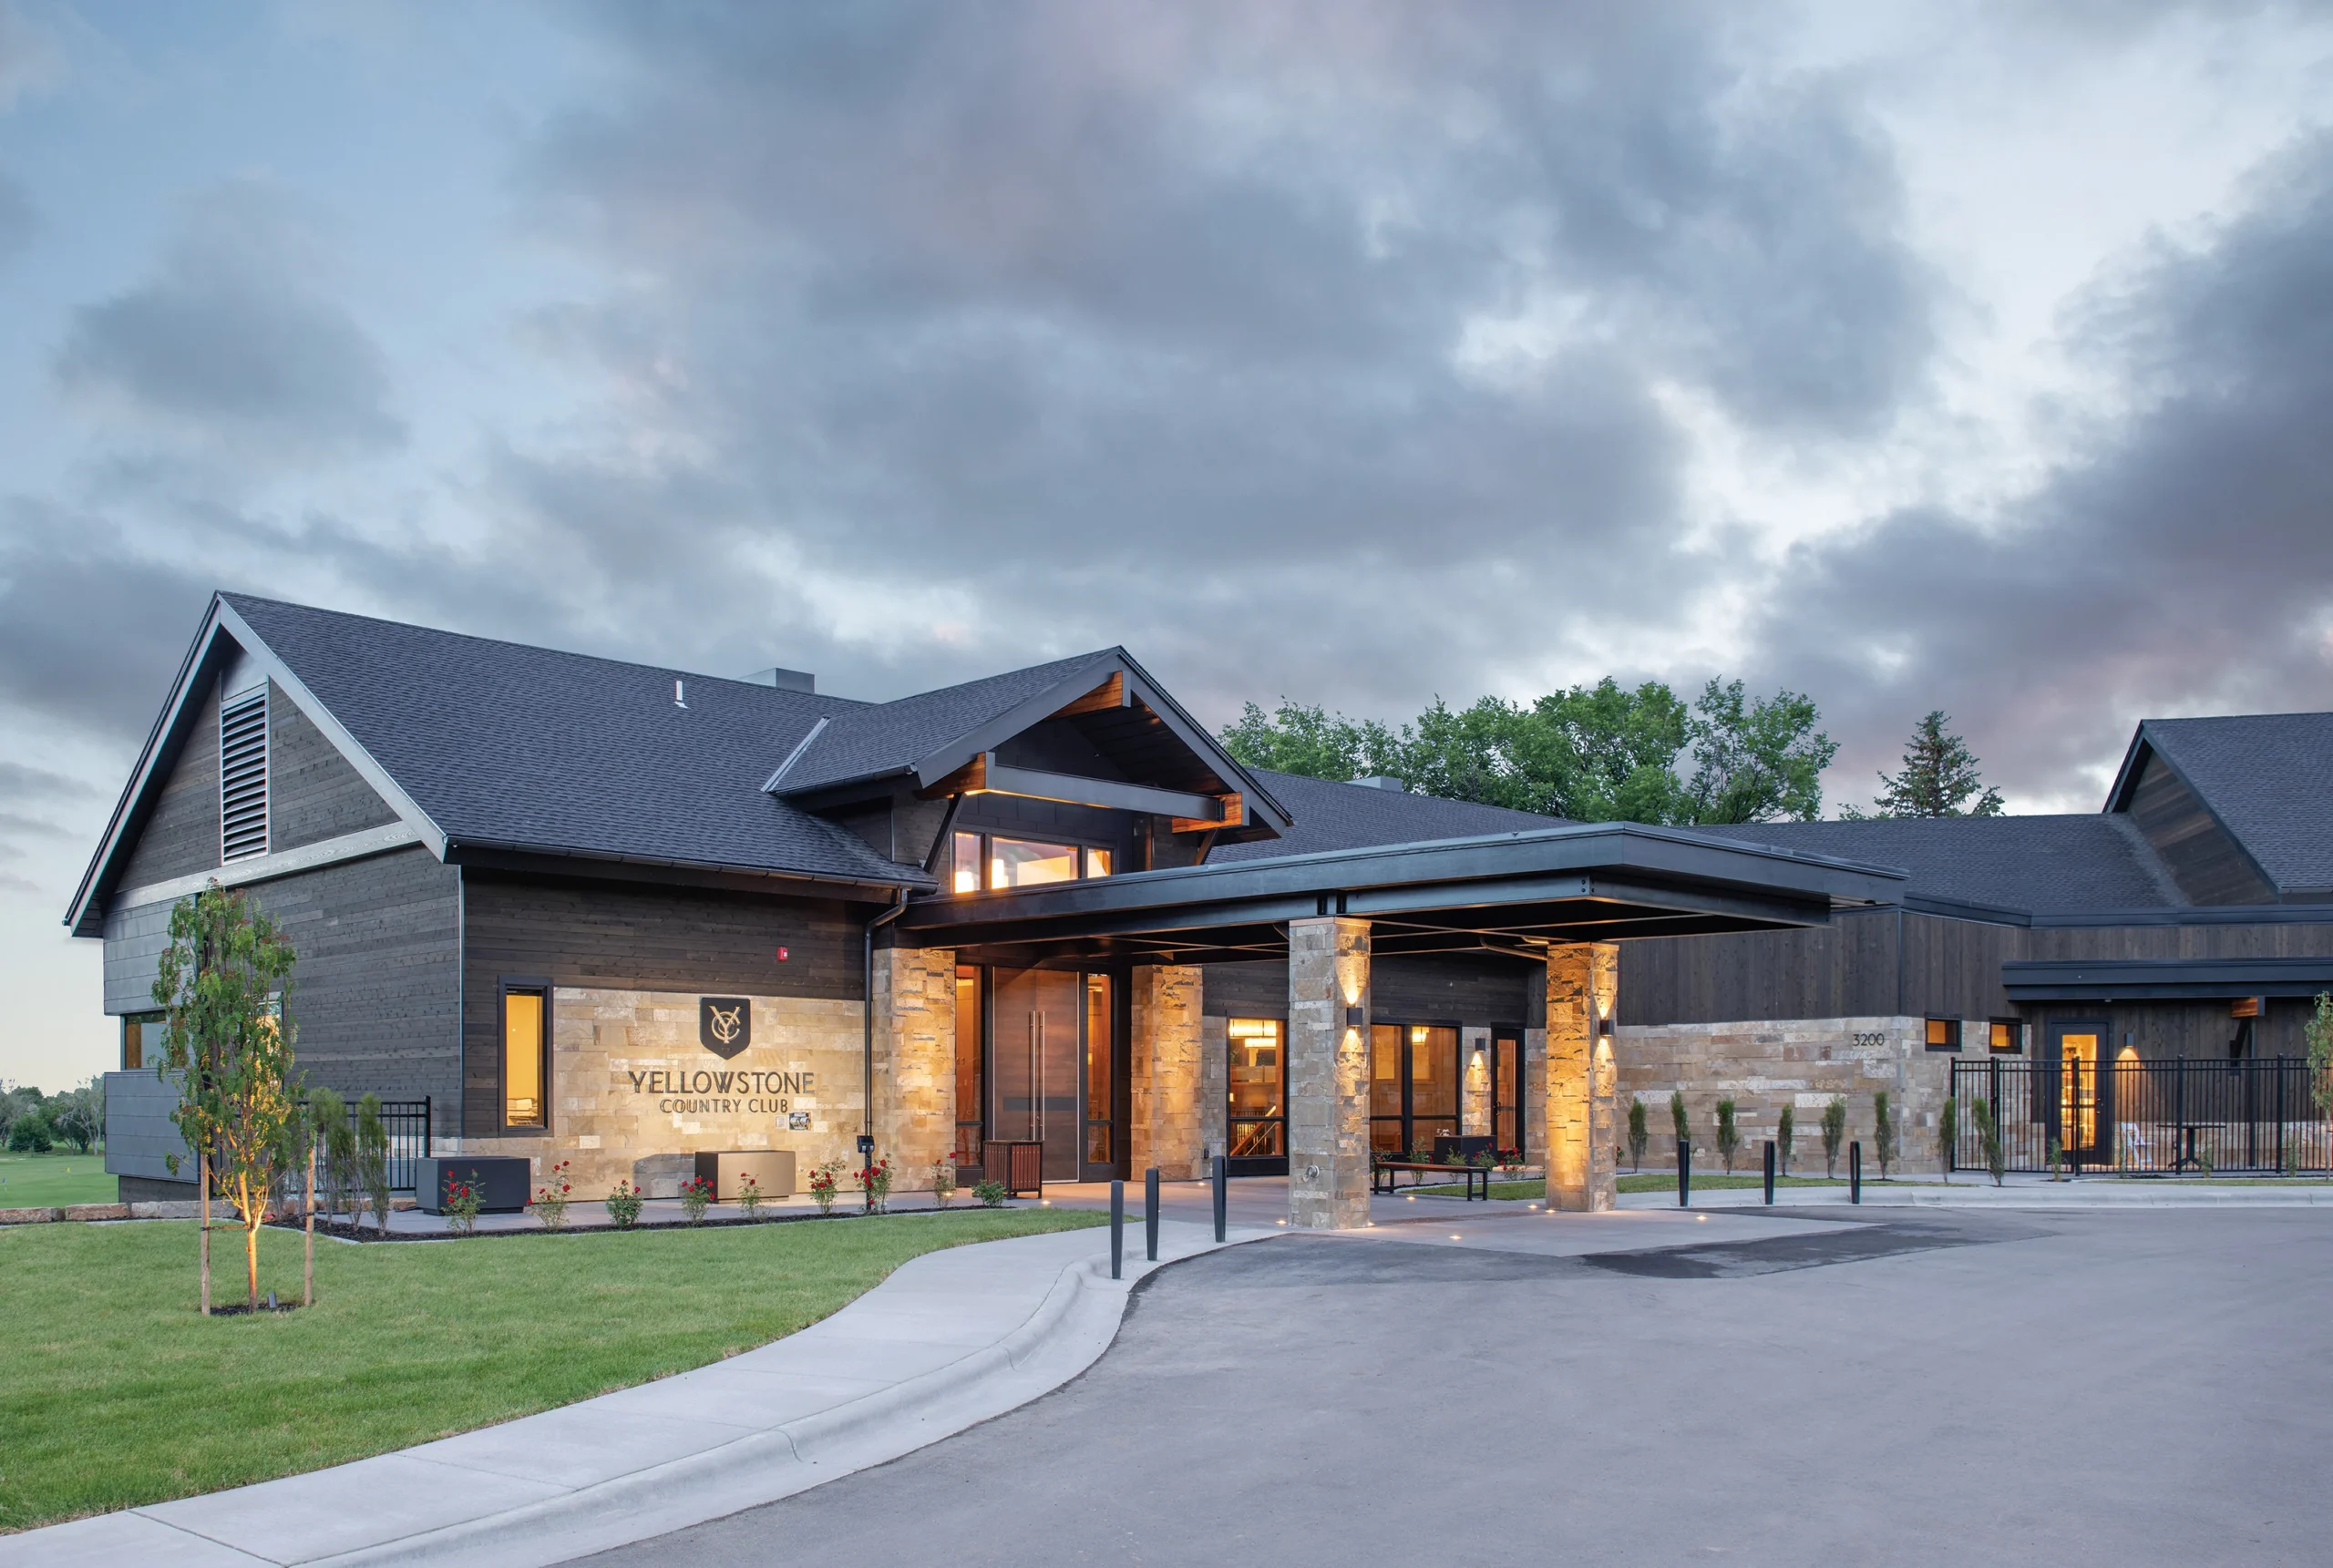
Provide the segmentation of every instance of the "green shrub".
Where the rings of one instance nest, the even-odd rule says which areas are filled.
[[[53,1131],[41,1111],[36,1110],[18,1118],[10,1129],[7,1143],[8,1152],[19,1153],[47,1153],[55,1147]]]
[[[1972,1115],[1977,1125],[1987,1168],[1997,1186],[2004,1184],[2006,1167],[2005,1147],[2001,1128],[1993,1114],[1989,1102],[1979,1100],[1972,1102]]]
[[[628,1178],[621,1178],[605,1201],[610,1220],[619,1228],[629,1229],[637,1224],[642,1206],[642,1194]]]
[[[1687,1110],[1681,1090],[1672,1091],[1670,1102],[1670,1107],[1675,1136],[1680,1147],[1689,1138],[1689,1126]]]
[[[1826,1177],[1835,1177],[1836,1161],[1844,1146],[1847,1117],[1847,1106],[1844,1096],[1834,1096],[1825,1107],[1821,1121],[1821,1131],[1826,1166]]]
[[[973,1186],[973,1194],[978,1202],[984,1206],[992,1208],[1002,1208],[1005,1204],[1007,1194],[1003,1184],[994,1180],[982,1180]]]
[[[1787,1176],[1792,1161],[1794,1143],[1794,1111],[1792,1105],[1786,1104],[1780,1110],[1776,1140],[1778,1173]]]
[[[1958,1123],[1957,1098],[1948,1095],[1943,1103],[1938,1117],[1937,1142],[1940,1173],[1946,1181],[1949,1182],[1957,1151]]]
[[[1730,1098],[1717,1102],[1715,1108],[1716,1143],[1726,1173],[1731,1174],[1740,1145],[1740,1137],[1736,1121],[1737,1103]]]
[[[1640,1171],[1643,1154],[1649,1141],[1648,1110],[1640,1097],[1632,1096],[1628,1122],[1628,1140],[1633,1169]]]
[[[1874,1096],[1875,1131],[1874,1150],[1882,1180],[1887,1179],[1889,1170],[1896,1156],[1896,1136],[1889,1093],[1879,1090]]]

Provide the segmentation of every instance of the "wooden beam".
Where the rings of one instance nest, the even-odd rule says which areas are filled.
[[[1103,683],[1058,710],[1051,717],[1065,718],[1089,712],[1116,710],[1126,705],[1123,672],[1114,671]]]
[[[1220,815],[1212,819],[1204,817],[1175,817],[1170,819],[1170,832],[1177,834],[1217,831],[1243,825],[1244,819],[1244,803],[1240,792],[1230,792],[1216,797],[1219,805]]]
[[[987,753],[982,753],[954,772],[917,792],[918,799],[930,800],[986,789]]]

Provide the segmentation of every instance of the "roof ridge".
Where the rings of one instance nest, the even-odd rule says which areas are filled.
[[[746,678],[724,676],[667,663],[661,664],[449,630],[445,628],[221,589],[217,596],[241,613],[244,605],[258,605],[348,620],[408,632],[416,632],[485,646],[577,660],[665,675],[678,675],[692,681],[711,681],[843,704],[855,708],[878,709],[884,704],[827,693],[804,692],[787,688],[769,687]]]
[[[1098,659],[1121,657],[1124,651],[1122,646],[1113,646],[1086,652],[1016,667],[950,685],[907,693],[886,702],[867,704],[871,710],[879,711],[907,702],[947,695],[1001,682],[1035,671],[1073,665]]]

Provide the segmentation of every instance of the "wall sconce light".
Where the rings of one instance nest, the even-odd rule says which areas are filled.
[[[1367,1022],[1366,1009],[1359,1006],[1349,1006],[1345,1010],[1345,1024],[1347,1028],[1357,1029],[1365,1027]]]
[[[1614,1032],[1613,1020],[1608,1016],[1598,1017],[1596,1032],[1600,1036],[1611,1036]]]

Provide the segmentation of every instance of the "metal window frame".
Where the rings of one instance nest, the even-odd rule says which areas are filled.
[[[546,976],[498,976],[497,991],[497,1127],[499,1135],[546,1136],[552,1132],[552,1081],[553,985]],[[513,992],[539,994],[541,999],[539,1081],[542,1119],[537,1123],[512,1123],[509,1119],[509,1069],[508,999]]]

